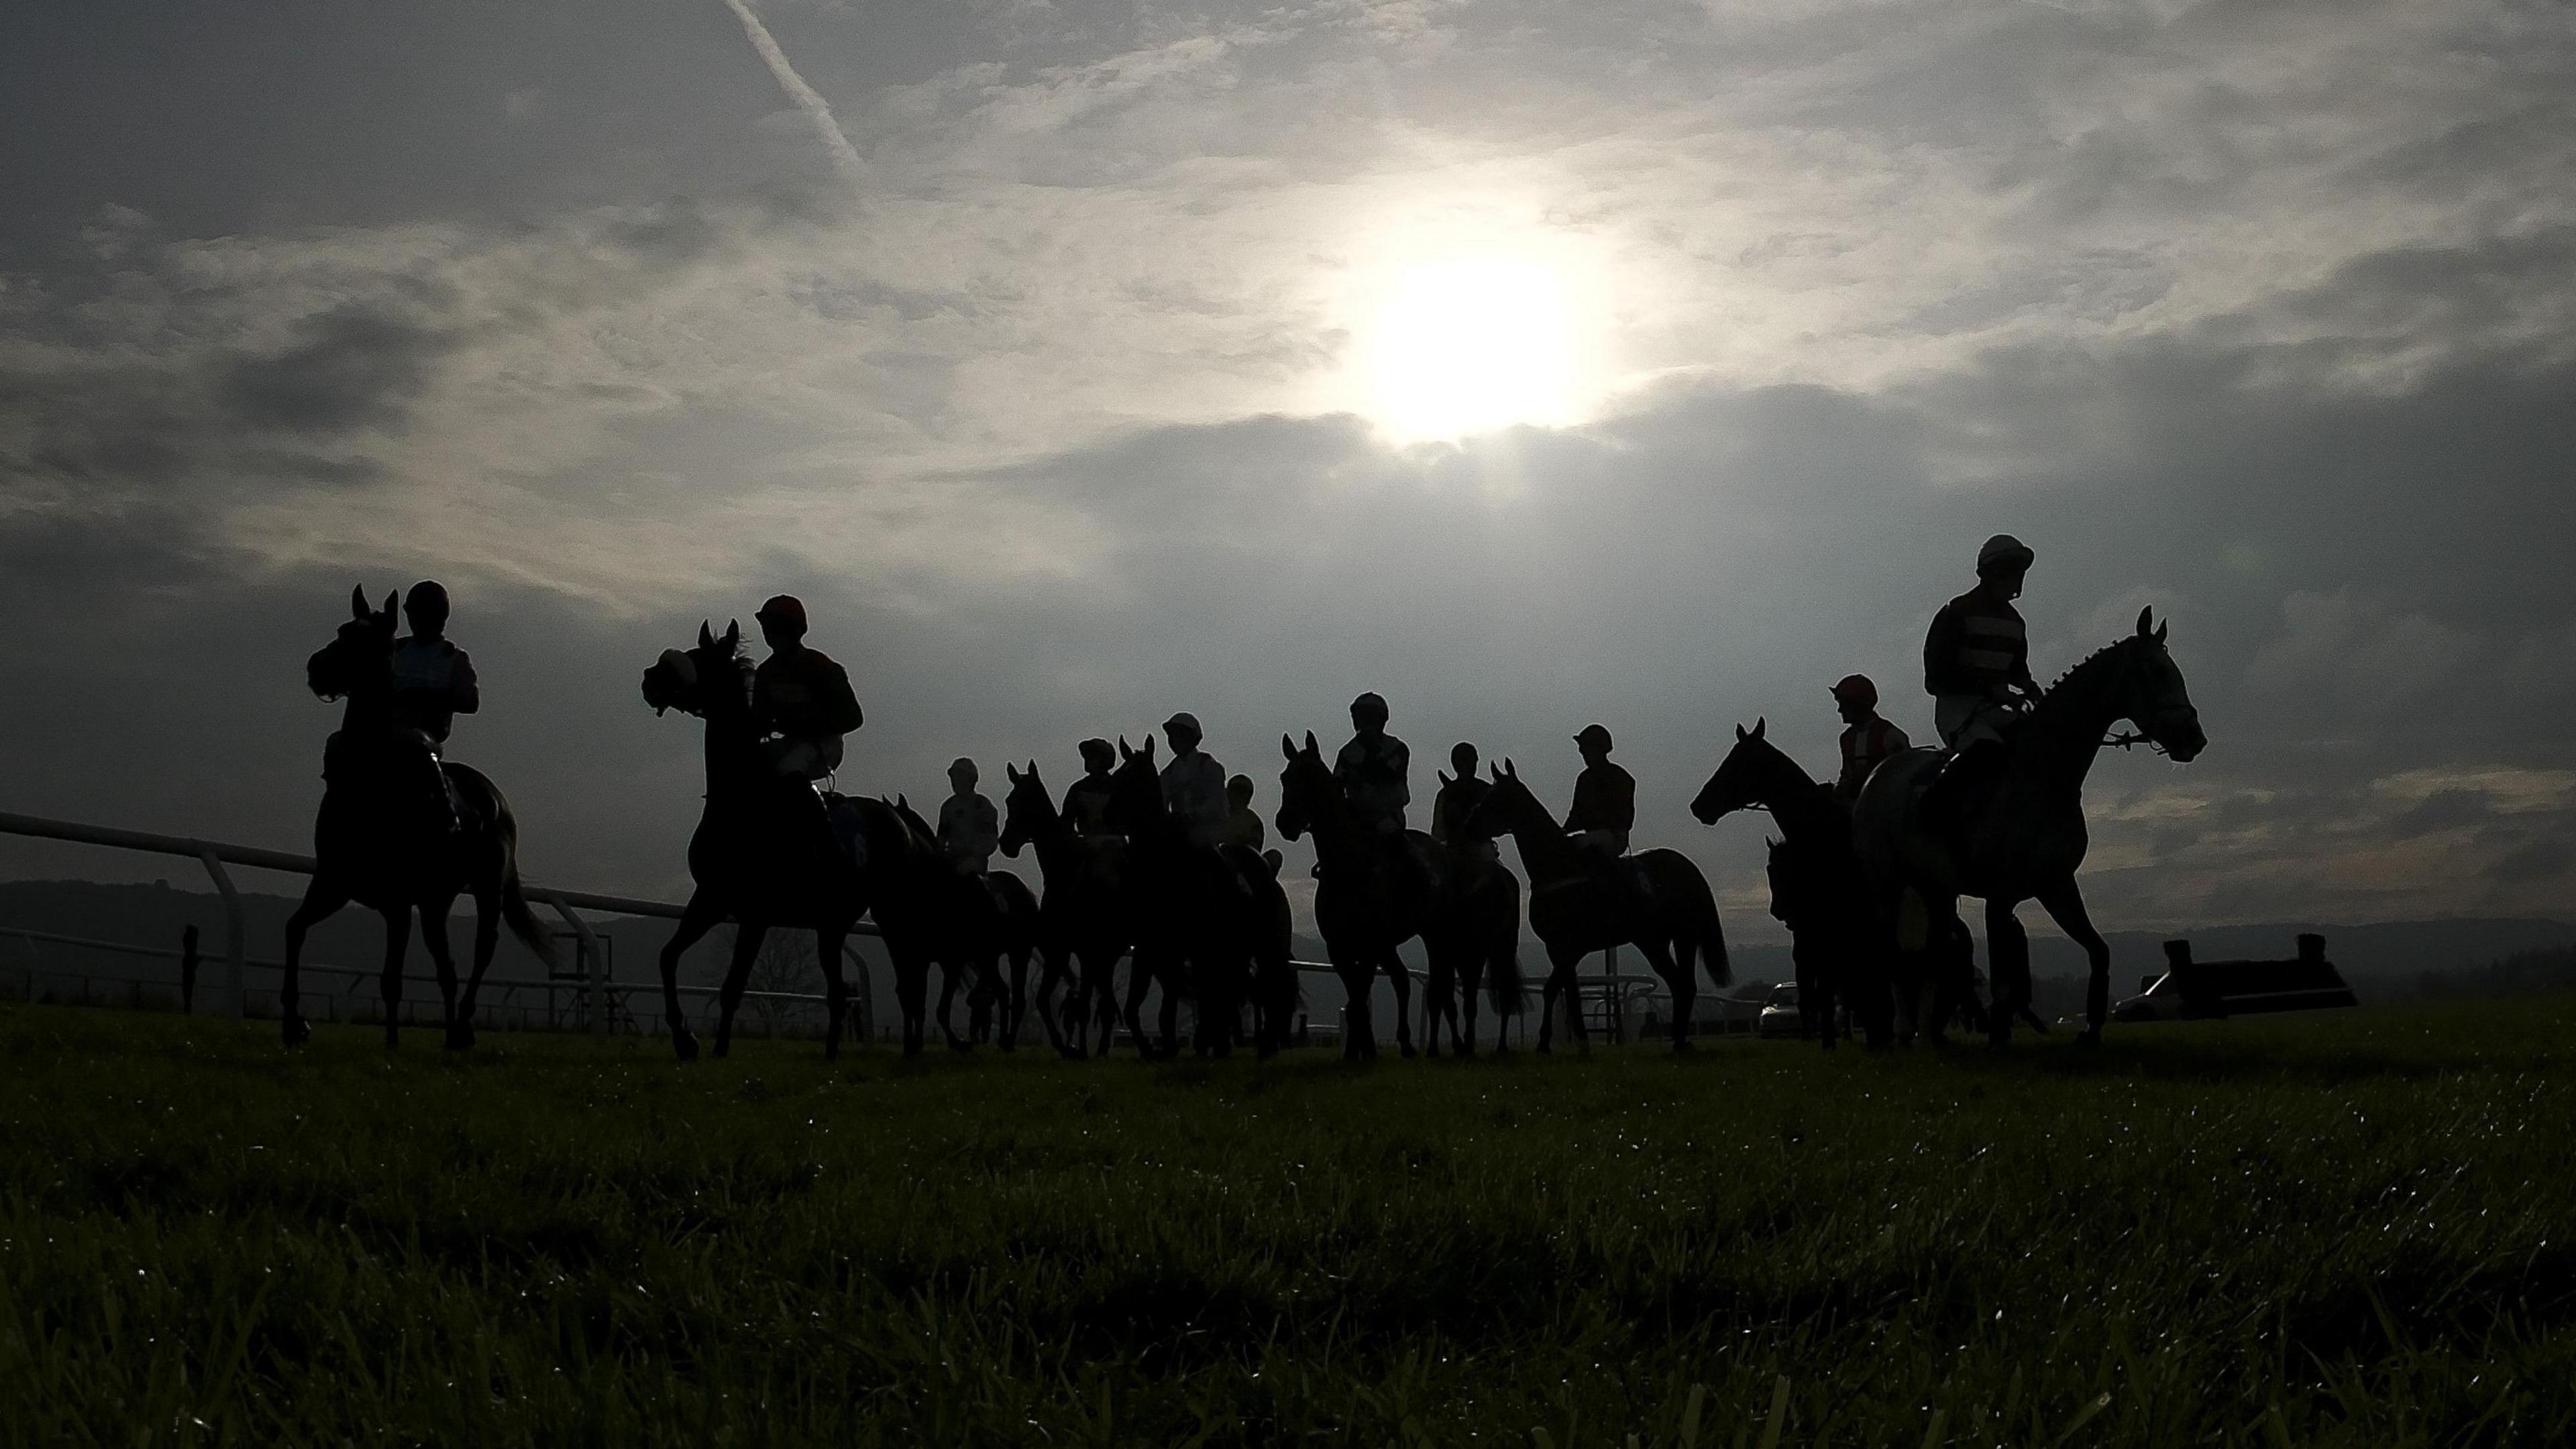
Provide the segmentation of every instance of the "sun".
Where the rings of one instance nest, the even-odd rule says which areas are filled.
[[[1380,429],[1397,442],[1455,439],[1517,425],[1555,426],[1575,421],[1580,406],[1581,331],[1571,287],[1561,269],[1543,260],[1502,254],[1462,253],[1409,263],[1393,270],[1363,344],[1367,408]]]

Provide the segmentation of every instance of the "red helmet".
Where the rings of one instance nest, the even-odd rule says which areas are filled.
[[[1863,674],[1852,674],[1844,678],[1831,687],[1830,694],[1838,701],[1874,708],[1880,698],[1873,681]]]

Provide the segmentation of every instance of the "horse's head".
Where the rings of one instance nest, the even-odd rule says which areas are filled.
[[[1728,813],[1767,805],[1778,773],[1777,766],[1787,758],[1765,738],[1767,719],[1758,719],[1751,731],[1736,727],[1736,743],[1688,808],[1695,818],[1711,826]]]
[[[1461,832],[1469,838],[1494,839],[1533,825],[1543,830],[1553,828],[1553,821],[1518,775],[1515,763],[1507,757],[1490,768],[1493,786],[1462,823]]]
[[[2122,673],[2121,693],[2116,706],[2144,739],[2178,762],[2190,762],[2208,743],[2181,672],[2165,646],[2170,623],[2154,623],[2150,607],[2140,612],[2135,633],[2119,645],[2129,665]]]
[[[390,690],[392,647],[397,633],[399,595],[389,594],[382,610],[371,609],[362,587],[353,587],[351,598],[352,617],[340,625],[333,641],[307,659],[308,687],[319,697],[328,701]]]
[[[658,713],[674,708],[699,717],[720,716],[735,708],[748,709],[752,667],[742,650],[739,622],[730,622],[725,636],[717,637],[703,620],[697,645],[688,651],[666,650],[644,674],[642,684],[643,700]]]
[[[1295,842],[1314,826],[1320,813],[1341,794],[1331,767],[1323,760],[1316,737],[1309,731],[1301,748],[1283,733],[1281,743],[1286,765],[1281,774],[1281,803],[1275,815],[1275,822],[1284,839]]]
[[[1005,769],[1008,786],[1003,807],[1004,820],[997,844],[1005,856],[1016,859],[1024,845],[1035,840],[1058,823],[1060,816],[1048,791],[1041,779],[1037,763],[1032,759],[1025,772],[1006,762]]]
[[[1149,733],[1141,749],[1130,747],[1122,736],[1116,741],[1121,763],[1111,774],[1111,788],[1103,809],[1103,821],[1112,832],[1133,837],[1149,832],[1167,819],[1155,757],[1155,741]]]

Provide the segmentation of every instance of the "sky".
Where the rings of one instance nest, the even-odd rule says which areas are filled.
[[[1683,848],[1709,870],[1736,935],[1766,940],[1759,816],[1697,826],[1684,807],[1743,723],[1829,771],[1835,678],[1871,673],[1900,725],[1927,739],[1919,641],[1989,533],[2013,531],[2038,552],[2022,604],[2044,680],[2157,609],[2211,740],[2194,763],[2108,752],[2089,781],[2087,893],[2105,927],[2576,912],[2576,13],[2562,3],[1784,0],[1649,4],[1327,0],[1243,7],[990,0],[440,0],[409,6],[29,3],[0,26],[0,619],[0,809],[286,848],[307,841],[332,709],[305,692],[300,665],[345,615],[348,591],[445,580],[485,695],[451,745],[511,795],[531,876],[556,885],[676,897],[701,785],[695,723],[640,702],[644,666],[783,589],[800,595],[868,710],[843,787],[935,800],[952,756],[1037,762],[1060,789],[1085,735],[1141,737],[1177,708],[1274,804],[1281,732],[1344,738],[1350,698],[1378,689],[1413,752],[1419,825],[1452,742],[1472,739],[1563,808],[1582,724],[1604,722],[1641,785],[1638,842]],[[151,877],[170,865],[6,841],[0,874]]]

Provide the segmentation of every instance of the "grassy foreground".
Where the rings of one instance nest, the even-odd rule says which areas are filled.
[[[657,1043],[494,1036],[469,1060],[441,1055],[428,1031],[389,1061],[364,1029],[332,1030],[290,1059],[264,1030],[132,1013],[0,1006],[0,1421],[11,1444],[1235,1443],[1592,1445],[2541,1444],[2576,1438],[2576,1005],[2559,999],[2115,1032],[2113,1045],[1872,1056],[1748,1044],[1460,1063],[1090,1064],[984,1054],[904,1066],[879,1049],[827,1070],[810,1044],[752,1042],[732,1060],[678,1068]]]

